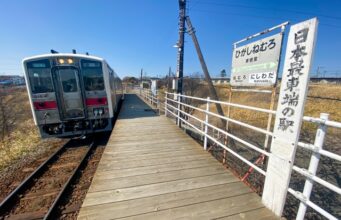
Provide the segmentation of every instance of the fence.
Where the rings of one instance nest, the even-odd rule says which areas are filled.
[[[159,108],[159,104],[158,91],[156,90],[154,94],[151,90],[145,89],[139,89],[139,92],[142,97],[150,104],[153,106],[155,106],[158,110]]]
[[[319,118],[308,117],[306,116],[302,119],[309,122],[319,124],[316,134],[314,144],[298,142],[298,146],[308,150],[312,152],[312,153],[308,170],[299,167],[294,165],[292,169],[305,177],[306,179],[304,186],[303,192],[296,191],[289,187],[287,191],[300,200],[300,204],[297,215],[296,219],[304,219],[305,214],[308,206],[310,207],[325,217],[329,219],[333,219],[337,220],[338,218],[332,215],[317,205],[310,201],[310,198],[313,186],[315,182],[319,184],[340,195],[341,195],[341,191],[340,187],[334,185],[318,177],[316,174],[320,159],[321,155],[337,161],[341,163],[341,156],[337,154],[327,151],[323,149],[324,142],[327,131],[327,127],[341,128],[341,123],[328,120],[329,114],[321,113]]]
[[[220,137],[222,135],[233,140],[254,151],[263,157],[269,157],[271,153],[254,145],[231,133],[228,130],[217,127],[209,122],[209,116],[221,119],[229,123],[233,123],[271,137],[273,136],[273,131],[257,127],[210,111],[210,104],[217,104],[269,114],[276,115],[276,111],[267,109],[238,104],[212,100],[208,96],[207,99],[171,93],[166,93],[164,105],[165,116],[172,116],[176,121],[179,126],[185,125],[191,128],[204,137],[203,144],[204,149],[207,150],[209,141],[225,150],[246,164],[266,178],[266,170],[258,166],[231,149],[227,143],[222,143]],[[310,160],[310,164],[308,169],[301,168],[295,165],[292,166],[292,170],[300,174],[305,178],[305,182],[303,192],[296,191],[288,186],[287,191],[300,201],[299,208],[297,214],[296,219],[304,219],[307,207],[310,207],[328,219],[338,219],[317,205],[310,201],[311,192],[314,184],[317,183],[338,194],[341,195],[341,188],[317,176],[316,174],[321,155],[327,157],[336,161],[341,162],[341,156],[323,149],[324,142],[327,131],[327,127],[341,128],[341,123],[329,120],[328,114],[322,113],[319,118],[304,116],[303,121],[317,124],[318,128],[316,132],[315,140],[313,144],[310,143],[298,142],[298,146],[312,152]],[[148,101],[156,106],[160,107],[160,103],[157,96],[153,95],[150,91],[143,91],[142,96]],[[199,101],[205,104],[206,108],[204,109],[189,104],[188,100],[194,100]],[[190,113],[189,109],[203,113],[204,117],[200,118]],[[219,133],[217,138],[209,132],[210,129]],[[183,110],[187,107],[187,111]],[[200,126],[196,125],[196,121]]]

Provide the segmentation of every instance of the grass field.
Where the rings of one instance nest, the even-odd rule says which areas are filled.
[[[1,114],[0,124],[4,125],[4,119],[7,121],[8,127],[5,131],[3,126],[1,126],[0,133],[4,134],[0,140],[0,172],[4,169],[17,162],[20,160],[24,160],[28,157],[34,154],[41,153],[48,149],[55,144],[59,143],[60,141],[55,139],[47,140],[41,140],[38,130],[34,124],[27,93],[25,88],[11,88],[8,87],[4,88],[0,88],[1,97],[0,116]]]

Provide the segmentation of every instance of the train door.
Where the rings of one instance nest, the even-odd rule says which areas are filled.
[[[78,69],[74,67],[58,67],[53,71],[55,84],[57,95],[60,111],[61,120],[76,119],[84,118],[84,104],[81,89]]]

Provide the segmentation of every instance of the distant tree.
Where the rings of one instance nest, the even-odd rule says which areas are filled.
[[[122,81],[123,81],[123,83],[127,84],[131,84],[135,85],[139,83],[139,80],[135,77],[125,76],[127,77],[124,77]]]
[[[226,77],[227,73],[226,75],[226,70],[224,68],[222,71],[221,69],[220,76],[222,77]]]

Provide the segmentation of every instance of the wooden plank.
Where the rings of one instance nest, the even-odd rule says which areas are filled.
[[[190,161],[178,162],[174,164],[162,164],[151,166],[139,167],[129,168],[122,170],[108,170],[104,171],[98,170],[96,171],[94,180],[97,179],[97,180],[126,177],[141,175],[148,174],[164,172],[177,170],[195,168],[199,167],[214,166],[220,166],[214,161],[210,161],[196,160],[194,161]]]
[[[157,140],[156,144],[157,143],[162,142],[165,140],[169,141],[170,140],[177,140],[179,139],[181,141],[188,139],[186,140],[190,140],[190,138],[185,136],[182,136],[178,134],[174,134],[166,135],[168,134],[164,134],[162,135],[158,135],[156,140],[155,139],[156,136],[148,138],[144,138],[143,136],[137,136],[117,137],[112,141],[110,141],[110,145],[108,146],[115,144],[125,142],[129,142],[127,141],[134,142],[147,142],[154,143]],[[178,140],[177,142],[179,142]]]
[[[258,220],[280,220],[281,218],[274,216],[274,215],[271,211],[264,207],[258,209],[240,213],[233,215],[220,218],[217,219],[222,220],[243,220],[247,219]]]
[[[112,161],[103,161],[100,166],[98,166],[97,170],[103,170],[122,169],[131,168],[135,167],[148,166],[167,163],[171,164],[179,162],[195,160],[209,160],[214,161],[216,160],[212,158],[207,155],[193,155],[189,156],[182,156],[166,158],[158,158],[147,160],[127,161],[123,163],[119,161],[120,162]]]
[[[196,189],[165,194],[137,199],[91,206],[83,207],[79,214],[78,219],[113,219],[137,215],[179,207],[185,206],[187,205],[231,197],[238,195],[249,193],[252,191],[249,188],[238,182],[233,183],[217,185]]]
[[[121,218],[119,219],[135,219],[161,220],[168,219],[191,219],[202,220],[213,219],[229,215],[233,215],[245,212],[251,209],[257,209],[263,207],[258,196],[252,193],[242,195],[210,201],[175,208],[148,213],[144,214]]]
[[[164,144],[162,148],[157,147],[157,149],[155,149],[155,146],[142,147],[138,148],[127,148],[127,147],[120,149],[119,150],[114,148],[110,149],[109,148],[105,151],[103,155],[122,155],[141,154],[147,154],[151,153],[160,152],[181,151],[185,151],[189,150],[196,151],[203,151],[203,149],[186,145],[187,144],[175,145],[171,143],[169,144]]]
[[[118,141],[114,140],[109,142],[107,146],[110,147],[114,147],[118,144],[121,146],[125,145],[128,146],[132,147],[134,146],[139,147],[142,145],[153,145],[153,146],[157,145],[161,145],[165,143],[182,143],[185,141],[193,141],[192,143],[195,144],[195,142],[191,139],[190,139],[187,137],[180,137],[182,138],[170,139],[161,139],[157,138],[149,140],[142,140],[134,142],[127,142],[123,143],[120,141]]]
[[[153,184],[134,187],[111,190],[96,192],[89,192],[83,204],[83,207],[114,202],[140,198],[181,191],[223,184],[228,183],[237,182],[239,181],[234,175],[227,173],[219,174],[208,176],[173,181]]]
[[[269,214],[260,201],[260,198],[231,173],[226,170],[219,162],[208,153],[204,151],[203,147],[181,130],[171,121],[164,117],[154,117],[152,113],[143,111],[143,103],[135,104],[130,98],[124,105],[116,125],[100,161],[96,172],[78,217],[80,219],[169,219],[180,218],[205,219],[234,217],[239,218],[256,216],[267,218]]]
[[[107,146],[107,148],[104,152],[116,152],[118,153],[126,151],[130,151],[147,150],[152,150],[157,151],[173,149],[171,150],[185,149],[183,148],[190,149],[198,149],[202,150],[203,148],[200,146],[193,145],[193,142],[186,141],[175,143],[171,143],[173,142],[169,141],[165,143],[156,144],[152,144],[148,143],[149,144],[143,144],[133,143],[131,143],[135,145],[119,144],[115,146]]]
[[[149,141],[153,138],[155,138],[155,135],[149,136],[144,135],[138,136],[131,135],[129,136],[124,136],[116,137],[114,143],[118,142],[122,142],[139,141]],[[177,138],[181,138],[181,137],[189,139],[189,137],[183,136],[178,133],[172,133],[166,134],[168,133],[164,133],[157,135],[157,137],[160,140],[164,139],[167,140],[172,140]]]
[[[172,126],[166,128],[164,127],[159,127],[155,126],[157,127],[153,129],[149,129],[147,130],[151,133],[146,133],[145,130],[139,131],[134,130],[133,134],[132,131],[133,128],[125,129],[119,129],[116,131],[115,132],[116,135],[115,136],[125,137],[130,136],[143,136],[147,139],[148,138],[150,138],[150,136],[154,136],[163,134],[168,133],[177,134],[182,135],[183,133],[182,131],[177,129],[175,130],[173,129],[172,131]]]
[[[110,190],[119,188],[123,188],[139,186],[144,185],[164,182],[185,179],[196,177],[206,176],[216,174],[226,173],[226,169],[221,166],[212,166],[208,167],[204,167],[171,171],[166,172],[149,174],[143,175],[135,176],[120,178],[100,179],[101,180],[94,179],[92,184],[88,192],[93,192],[106,190]]]
[[[113,161],[121,161],[123,164],[125,161],[138,160],[146,160],[160,158],[174,157],[183,156],[199,155],[203,155],[207,156],[207,152],[201,151],[193,151],[193,149],[188,149],[190,150],[172,151],[160,152],[153,150],[155,151],[148,151],[148,153],[141,154],[137,153],[133,154],[132,153],[128,154],[115,154],[117,155],[103,154],[102,157],[103,159]]]
[[[166,121],[161,121],[159,117],[155,117],[155,119],[158,121],[150,121],[150,119],[145,119],[139,123],[137,123],[133,121],[125,121],[125,123],[121,123],[123,122],[120,120],[117,125],[117,128],[116,126],[114,127],[118,129],[117,131],[123,130],[125,131],[129,129],[134,129],[129,131],[143,131],[142,127],[143,128],[145,128],[149,130],[158,130],[155,128],[169,128],[173,125]],[[145,123],[148,122],[148,124]]]

